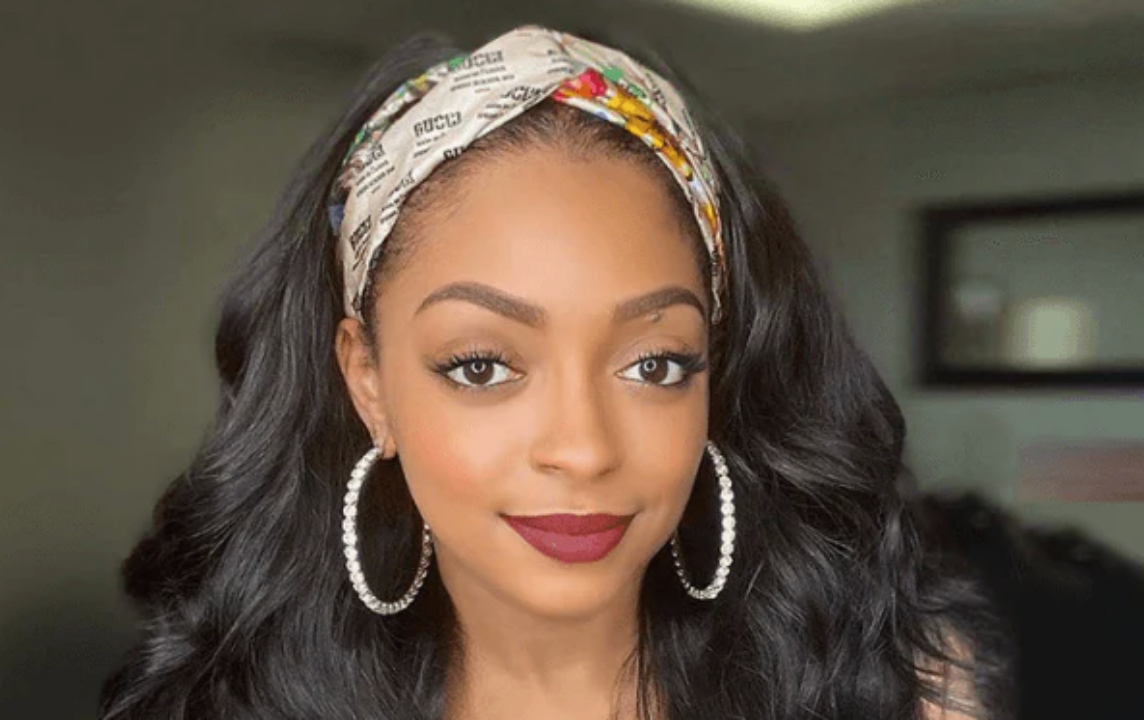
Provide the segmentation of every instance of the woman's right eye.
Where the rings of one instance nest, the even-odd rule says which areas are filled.
[[[474,358],[470,359],[459,359],[451,364],[449,368],[443,372],[444,376],[456,385],[467,388],[483,389],[492,387],[518,379],[519,375],[504,363],[490,358]]]

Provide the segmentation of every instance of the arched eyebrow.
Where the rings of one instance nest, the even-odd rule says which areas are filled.
[[[414,314],[418,314],[435,304],[451,300],[471,303],[507,318],[533,328],[542,328],[548,320],[548,313],[544,308],[482,283],[467,281],[447,284],[429,294],[422,302]],[[707,312],[699,298],[691,291],[680,286],[668,286],[622,301],[613,312],[613,324],[622,324],[651,313],[677,305],[691,306],[706,320]]]

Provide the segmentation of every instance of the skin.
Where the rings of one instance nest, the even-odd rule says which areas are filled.
[[[450,189],[448,210],[419,219],[414,251],[378,292],[374,344],[370,345],[358,320],[345,319],[338,328],[337,357],[357,412],[387,457],[399,456],[414,502],[433,531],[439,572],[456,609],[464,640],[462,658],[450,672],[450,718],[512,717],[526,706],[532,716],[561,719],[607,717],[618,688],[620,717],[632,716],[631,687],[619,671],[636,644],[638,588],[650,559],[669,541],[687,504],[708,435],[708,307],[693,242],[661,180],[648,168],[621,158],[574,159],[557,148],[536,148],[489,160]],[[500,516],[559,513],[635,515],[623,539],[607,557],[592,563],[563,563],[544,556],[521,538]],[[699,366],[689,372],[679,356],[694,356]]]
[[[664,354],[695,354],[707,361],[709,309],[689,228],[682,227],[661,178],[628,159],[574,159],[559,148],[536,148],[485,161],[479,172],[459,177],[446,210],[418,218],[416,247],[378,293],[376,334],[370,343],[360,322],[347,317],[338,327],[336,355],[356,410],[387,459],[399,455],[411,495],[434,533],[435,562],[455,608],[463,637],[462,658],[449,670],[447,719],[456,720],[515,717],[526,707],[530,716],[561,720],[635,718],[633,683],[621,668],[636,646],[638,585],[651,558],[669,541],[688,500],[707,437],[709,389],[706,369],[686,373]],[[558,513],[636,514],[619,546],[595,563],[564,564],[540,554],[503,521],[500,516]],[[975,705],[967,678],[940,668],[953,697]],[[922,717],[964,720],[979,717],[924,703]],[[470,361],[473,353],[499,355],[499,360]],[[447,368],[455,355],[467,362]]]

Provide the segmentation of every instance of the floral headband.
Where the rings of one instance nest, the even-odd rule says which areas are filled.
[[[548,97],[583,110],[626,129],[643,140],[663,160],[692,205],[710,258],[714,301],[713,323],[720,318],[726,273],[715,172],[679,93],[664,79],[621,52],[571,35],[535,26],[524,26],[506,33],[473,52],[441,63],[402,85],[386,99],[355,137],[330,194],[329,215],[343,269],[345,313],[360,320],[365,292],[382,244],[392,229],[404,199],[443,162],[459,154],[468,145]]]

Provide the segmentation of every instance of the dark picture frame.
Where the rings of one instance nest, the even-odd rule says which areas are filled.
[[[919,379],[922,386],[933,388],[965,388],[1144,387],[1144,358],[1131,365],[1092,365],[1062,369],[1016,369],[999,363],[993,367],[965,367],[950,362],[943,352],[953,324],[951,258],[956,234],[968,228],[1026,220],[1052,220],[1058,218],[1110,218],[1138,214],[1144,219],[1144,189],[1115,191],[1096,194],[1039,198],[1014,198],[998,200],[930,204],[920,209],[920,331],[918,335]],[[1141,322],[1144,322],[1144,276],[1142,272],[1141,287]],[[987,309],[989,296],[987,287],[977,292]]]

